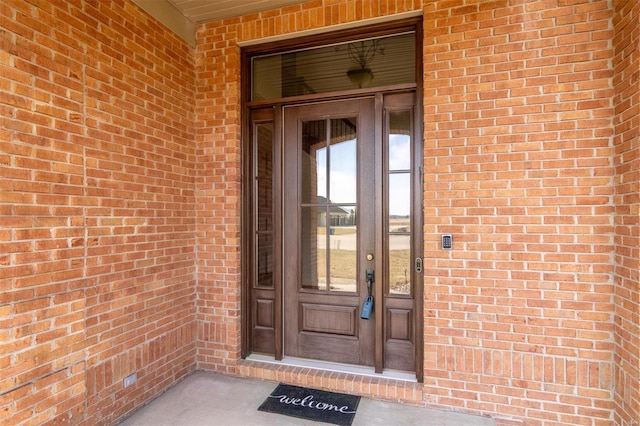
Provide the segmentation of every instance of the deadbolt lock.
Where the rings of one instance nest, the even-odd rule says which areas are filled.
[[[368,253],[366,256],[366,258],[368,261],[372,261],[374,259],[374,255],[372,253]]]

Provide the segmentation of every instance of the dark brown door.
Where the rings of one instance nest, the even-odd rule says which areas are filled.
[[[363,268],[368,268],[364,251],[374,252],[373,211],[365,194],[373,194],[374,99],[366,99],[323,103],[285,108],[284,227],[285,288],[284,292],[285,320],[285,355],[329,361],[373,366],[375,357],[375,321],[360,319],[360,309],[367,294]]]
[[[284,108],[283,214],[284,355],[288,356],[376,367],[375,371],[380,372],[385,368],[415,370],[415,307],[411,283],[414,279],[411,214],[413,207],[412,126],[413,94],[398,98],[390,97],[388,110],[382,96],[288,107]],[[363,305],[369,296],[374,297],[374,308],[368,319],[361,318]],[[406,104],[397,100],[410,99]]]

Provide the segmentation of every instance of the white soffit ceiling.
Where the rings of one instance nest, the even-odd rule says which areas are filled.
[[[290,5],[303,3],[309,0],[167,0],[171,3],[185,16],[194,23],[197,24],[209,21],[244,15],[279,8]]]
[[[195,26],[201,23],[254,13],[296,4],[300,4],[309,0],[131,0],[193,46],[195,42]]]

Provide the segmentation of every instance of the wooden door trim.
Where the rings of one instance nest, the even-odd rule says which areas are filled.
[[[423,88],[423,25],[415,25],[416,41],[416,58],[415,62],[416,70],[416,76],[422,76],[416,79],[417,87],[415,92],[414,113],[414,131],[415,151],[414,160],[415,179],[413,183],[416,193],[414,207],[416,214],[414,235],[418,235],[419,239],[414,245],[416,251],[415,255],[424,258],[424,180],[423,176],[424,158],[424,138],[423,125],[424,121],[423,108],[424,97]],[[419,273],[414,269],[415,282],[414,307],[417,318],[415,322],[416,329],[415,356],[415,371],[418,382],[424,382],[424,271]]]
[[[273,223],[274,233],[273,237],[274,241],[274,274],[275,296],[275,317],[274,321],[275,329],[275,352],[274,356],[276,360],[282,360],[284,355],[283,348],[283,295],[283,233],[282,229],[283,205],[282,186],[283,188],[283,161],[284,157],[282,125],[277,124],[283,121],[282,105],[276,104],[274,110],[274,151],[273,155],[274,185],[273,201],[274,207],[274,216]]]
[[[417,83],[404,83],[386,86],[382,86],[371,88],[365,88],[315,94],[294,96],[275,100],[279,103],[288,106],[292,106],[317,103],[318,102],[326,102],[343,100],[347,100],[365,97],[373,97],[379,93],[386,93],[415,91],[417,87]],[[274,100],[265,100],[261,101],[248,102],[247,106],[251,108],[257,108],[274,105]]]
[[[382,373],[384,369],[384,330],[383,326],[384,320],[384,282],[383,278],[385,275],[383,257],[384,247],[383,242],[384,234],[381,232],[384,214],[383,213],[383,157],[383,118],[384,98],[381,93],[377,93],[375,97],[374,125],[375,155],[374,175],[375,185],[375,212],[374,225],[375,233],[376,273],[375,298],[378,306],[374,309],[376,322],[375,333],[375,373]]]

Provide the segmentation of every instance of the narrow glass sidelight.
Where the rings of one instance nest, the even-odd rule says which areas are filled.
[[[280,215],[279,162],[280,147],[275,138],[274,112],[272,108],[262,108],[251,111],[249,115],[250,126],[250,142],[243,147],[244,162],[243,173],[247,179],[245,187],[248,193],[244,198],[246,209],[252,213],[243,218],[244,238],[243,244],[249,255],[244,259],[243,270],[246,277],[246,285],[248,290],[243,298],[243,313],[250,319],[244,324],[243,337],[243,357],[252,352],[277,355],[281,351],[278,347],[276,334],[277,324],[277,300],[278,284],[281,279],[280,228],[279,219]]]
[[[273,123],[257,123],[254,128],[255,142],[254,151],[255,207],[256,211],[255,226],[255,272],[256,276],[254,286],[273,288],[273,266],[274,262],[273,255],[273,161]]]
[[[411,278],[413,269],[411,259],[411,225],[412,221],[411,212],[412,199],[411,194],[411,111],[388,111],[387,171],[387,207],[388,215],[387,222],[388,242],[387,246],[388,272],[388,290],[390,294],[412,295],[412,285]]]

